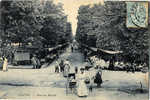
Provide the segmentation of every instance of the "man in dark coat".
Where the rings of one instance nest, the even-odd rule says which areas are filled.
[[[110,61],[109,68],[107,69],[111,70],[114,70],[114,60],[113,57]]]
[[[71,45],[71,50],[73,53],[74,50],[73,45]]]
[[[102,74],[102,70],[100,68],[99,70],[96,74],[94,81],[95,84],[96,82],[97,86],[97,87],[101,87],[102,81],[102,76],[101,78]]]
[[[78,72],[78,67],[76,65],[75,70],[76,75]]]
[[[59,65],[60,67],[60,71],[63,72],[64,72],[64,61],[62,59]]]
[[[42,68],[41,67],[41,63],[39,59],[37,58],[36,59],[37,66],[35,67],[38,69]]]

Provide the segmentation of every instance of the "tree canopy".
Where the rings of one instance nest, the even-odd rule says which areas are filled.
[[[87,45],[99,48],[100,49],[115,51],[123,51],[123,53],[122,57],[126,58],[128,61],[132,61],[137,60],[137,61],[141,58],[141,59],[148,59],[148,49],[149,45],[148,45],[150,30],[147,30],[150,28],[136,28],[138,29],[132,28],[127,28],[126,25],[126,3],[124,2],[107,2],[109,1],[105,2],[105,5],[97,4],[96,4],[93,6],[88,5],[79,7],[78,15],[78,23],[76,39],[77,39],[79,43],[87,44]],[[91,45],[88,44],[92,43],[91,44]],[[143,58],[140,57],[144,57],[143,56],[145,57]]]
[[[2,33],[1,36],[3,40],[3,42],[28,44],[29,43],[33,44],[31,45],[42,46],[46,44],[46,45],[53,46],[70,41],[72,36],[71,25],[68,21],[67,23],[67,17],[64,13],[63,11],[62,4],[54,4],[51,0],[45,1],[38,0],[26,1],[20,1],[14,0],[8,1],[2,0],[1,3],[1,9],[0,7],[1,13],[1,22],[0,24],[1,28],[0,28]]]

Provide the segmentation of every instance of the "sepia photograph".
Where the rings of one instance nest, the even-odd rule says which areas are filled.
[[[149,59],[150,17],[150,2],[141,0],[0,0],[0,100],[17,100],[21,99],[28,100],[37,100],[35,99],[44,100],[149,100]]]

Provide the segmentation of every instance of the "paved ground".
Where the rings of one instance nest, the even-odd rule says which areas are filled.
[[[102,85],[102,88],[94,88],[93,92],[89,94],[89,96],[85,98],[78,97],[76,94],[66,94],[66,80],[61,73],[57,74],[58,73],[54,73],[54,68],[55,62],[48,66],[49,67],[46,66],[41,69],[9,69],[8,72],[4,72],[0,71],[0,98],[13,99],[43,99],[60,100],[61,97],[61,100],[148,100],[148,92],[146,93],[136,93],[133,91],[139,88],[140,88],[140,82],[142,82],[143,88],[146,89],[148,88],[148,83],[147,78],[148,72],[147,74],[139,72],[133,73],[132,73],[109,71],[104,70],[102,78],[103,78],[104,82]],[[82,66],[84,62],[83,61],[83,55],[78,52],[71,53],[69,48],[66,53],[63,54],[59,57],[62,59],[69,58],[72,65],[73,66]]]

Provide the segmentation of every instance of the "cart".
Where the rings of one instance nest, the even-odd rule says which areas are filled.
[[[22,49],[15,51],[13,60],[13,64],[16,65],[22,65],[31,64],[30,57],[30,53],[26,50],[20,50]]]
[[[69,73],[67,78],[66,89],[66,94],[73,93],[75,93],[76,89],[76,82],[75,78],[76,80],[75,73]]]

